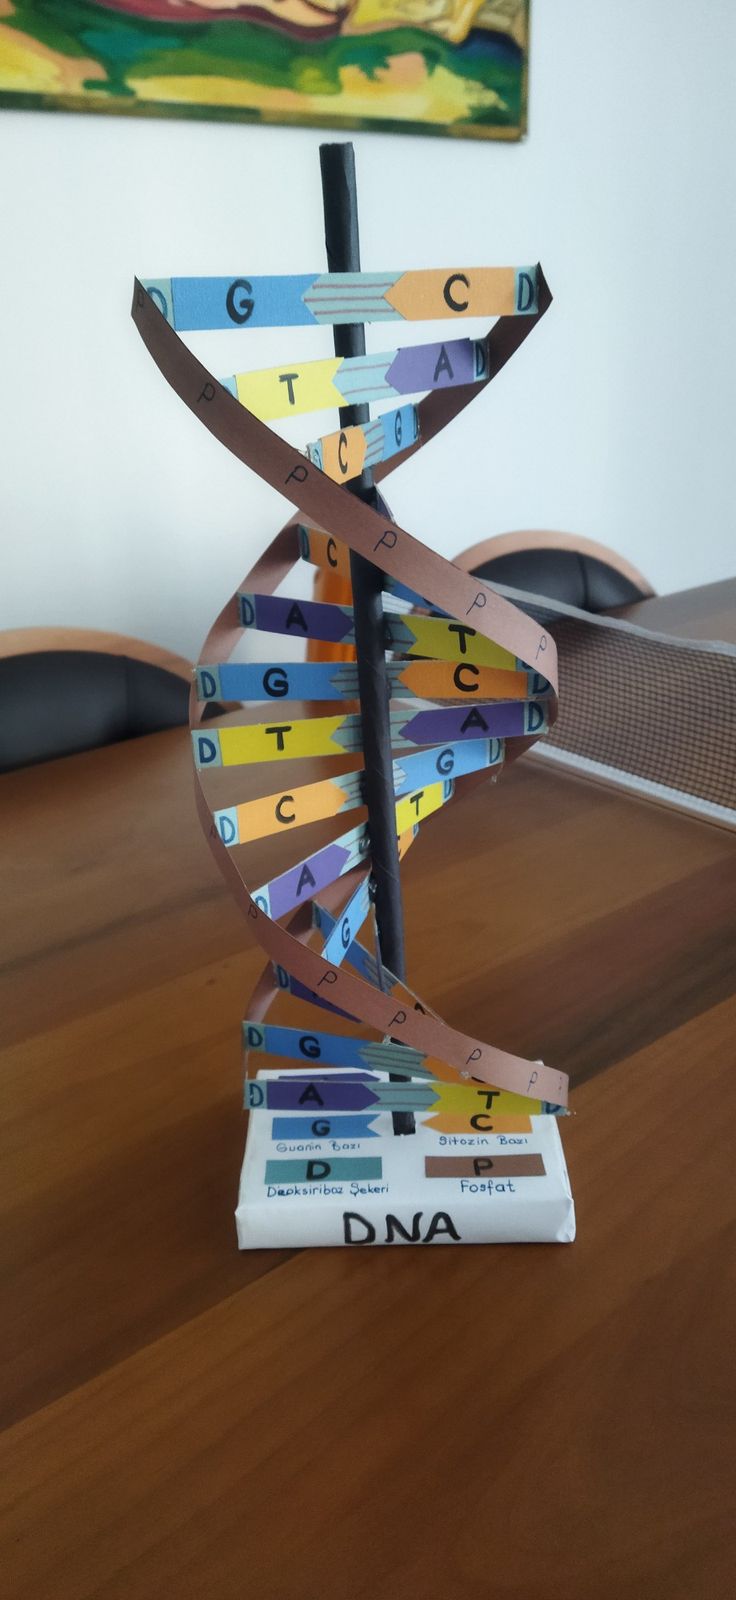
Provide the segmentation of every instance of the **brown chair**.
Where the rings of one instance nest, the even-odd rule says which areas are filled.
[[[49,627],[9,630],[0,634],[0,771],[6,771],[187,723],[192,664],[176,654],[144,641],[106,632]]]
[[[503,534],[482,541],[454,558],[456,565],[482,579],[557,600],[597,614],[653,595],[653,588],[638,570],[615,552],[596,542],[577,535],[541,530],[528,530]]]

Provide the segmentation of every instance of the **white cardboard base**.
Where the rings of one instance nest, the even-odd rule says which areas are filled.
[[[373,1123],[377,1137],[354,1139],[309,1136],[314,1119],[305,1114],[303,1141],[272,1139],[273,1114],[265,1110],[251,1111],[236,1214],[240,1249],[407,1243],[451,1244],[533,1242],[570,1243],[575,1237],[575,1211],[556,1117],[531,1117],[531,1133],[510,1135],[441,1133],[426,1124],[426,1114],[417,1114],[415,1134],[394,1136],[390,1113],[381,1113]],[[266,1180],[266,1162],[314,1164],[311,1181]],[[426,1157],[465,1157],[470,1171],[464,1176],[426,1176]],[[334,1163],[363,1158],[381,1162],[381,1175],[371,1178],[334,1176]],[[507,1161],[530,1155],[542,1156],[544,1175],[508,1176]],[[282,1077],[278,1071],[261,1071],[259,1080]]]

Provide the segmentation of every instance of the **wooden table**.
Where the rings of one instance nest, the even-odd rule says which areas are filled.
[[[733,1418],[734,839],[728,832],[528,763],[436,819],[406,861],[407,939],[412,979],[448,1019],[526,1055],[544,1055],[573,1074],[575,1116],[563,1128],[580,1229],[574,1246],[237,1253],[232,1215],[243,1142],[237,1024],[260,962],[210,860],[193,815],[187,733],[179,730],[5,777],[0,783],[4,885],[2,1120],[4,1586],[14,1600],[469,1600],[474,1594],[520,1600],[718,1600],[730,1593]]]

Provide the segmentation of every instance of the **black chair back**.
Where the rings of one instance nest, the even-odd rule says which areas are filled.
[[[122,655],[71,649],[14,655],[0,659],[0,771],[7,771],[184,724],[188,721],[189,688],[185,680],[162,667]]]
[[[484,580],[544,596],[592,613],[600,613],[641,599],[648,591],[641,589],[627,576],[597,557],[571,549],[540,547],[508,552],[481,563],[473,569],[474,575]]]

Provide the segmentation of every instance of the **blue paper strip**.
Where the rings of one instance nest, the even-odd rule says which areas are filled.
[[[383,981],[379,984],[378,965],[375,959],[356,938],[351,943],[343,958],[365,979],[375,987],[383,987],[388,993],[397,980],[385,967],[381,968]],[[317,901],[313,901],[313,925],[318,928],[325,938],[329,937],[336,925],[336,919],[322,906]]]
[[[358,886],[341,912],[320,953],[325,961],[334,966],[340,966],[370,911],[369,878],[367,875]]]
[[[242,274],[232,278],[200,278],[180,277],[171,279],[174,325],[180,331],[209,330],[285,326],[314,325],[315,318],[301,298],[314,283],[314,274],[286,276],[256,276]]]
[[[252,1022],[247,1020],[242,1023],[243,1043],[244,1049],[302,1061],[308,1064],[318,1062],[323,1065],[340,1066],[360,1066],[361,1062],[358,1048],[361,1042],[350,1037],[325,1033],[316,1033],[307,1029],[299,1029]]]
[[[218,666],[201,664],[196,670],[197,694],[202,701],[217,699],[242,701],[293,700],[349,700],[358,698],[357,670],[352,675],[338,674],[336,663],[284,662],[258,662],[254,663],[226,663]]]
[[[347,1073],[331,1070],[330,1079],[374,1076],[372,1069],[425,1076],[430,1075],[423,1064],[427,1058],[419,1052],[401,1045],[304,1028],[285,1027],[246,1020],[242,1025],[243,1050],[299,1061],[315,1068],[315,1076],[319,1076],[319,1068],[354,1068],[355,1072]]]
[[[266,1162],[264,1183],[271,1185],[313,1183],[337,1183],[353,1180],[374,1180],[382,1178],[382,1161],[380,1157],[328,1158],[320,1155],[310,1159],[271,1160]]]
[[[501,739],[454,743],[394,759],[393,766],[395,791],[398,796],[410,793],[419,788],[449,777],[457,778],[503,762],[504,746]]]
[[[328,1139],[332,1140],[363,1139],[378,1136],[372,1125],[376,1118],[369,1115],[321,1116],[274,1117],[272,1124],[272,1140],[296,1141]]]

